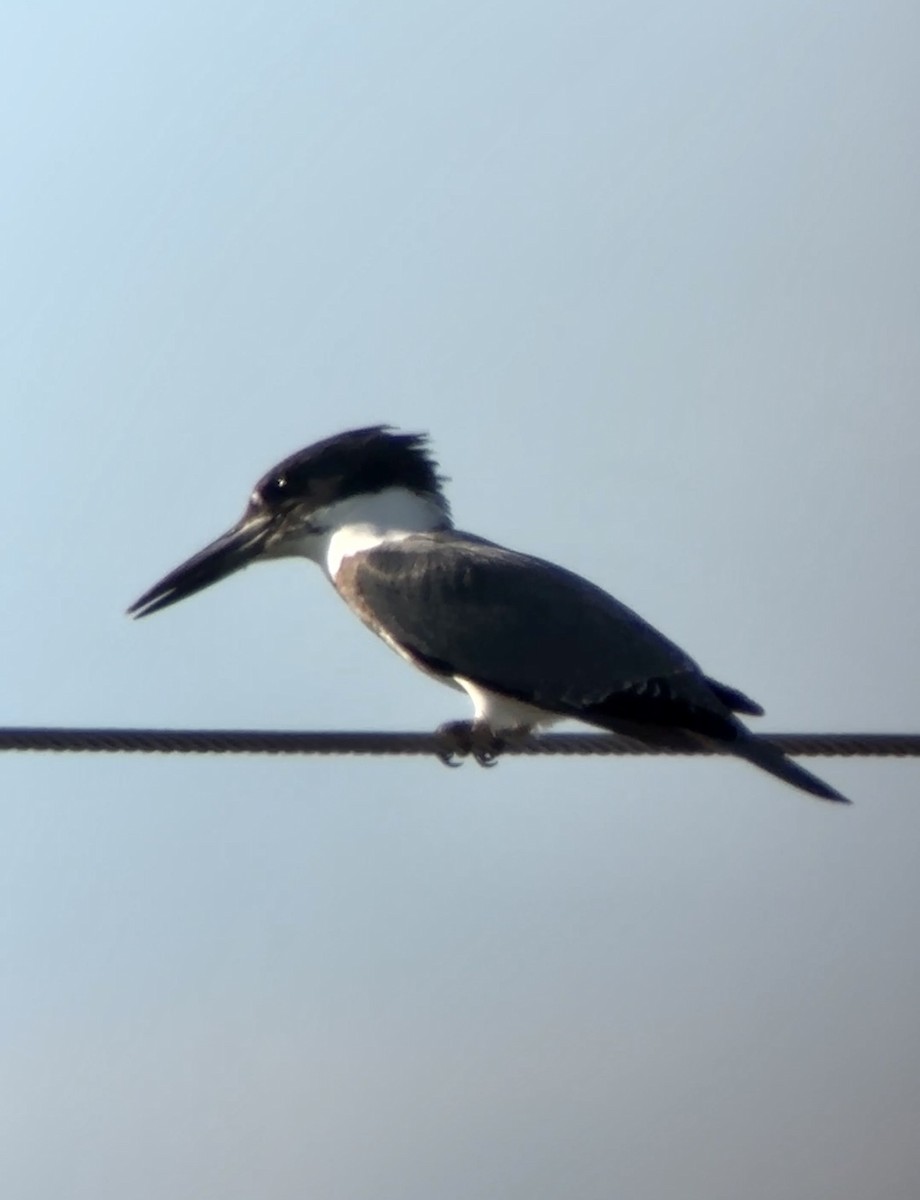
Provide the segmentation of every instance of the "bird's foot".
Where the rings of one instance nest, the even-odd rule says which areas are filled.
[[[457,767],[462,765],[462,759],[471,755],[480,766],[491,767],[495,765],[499,756],[508,744],[508,739],[496,733],[484,722],[458,720],[445,723],[438,727],[436,734],[443,743],[443,749],[438,752],[438,758],[448,767]]]

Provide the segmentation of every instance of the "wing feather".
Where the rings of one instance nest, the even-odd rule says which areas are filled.
[[[660,716],[663,708],[701,705],[722,716],[728,711],[709,689],[694,661],[629,608],[583,578],[547,562],[456,531],[441,531],[387,543],[345,561],[336,583],[342,593],[372,627],[382,622],[384,635],[436,674],[467,677],[480,685],[550,711],[574,716],[592,713],[599,724],[610,699],[632,697],[632,707]]]
[[[542,560],[519,554],[472,536],[451,530],[410,536],[346,558],[336,577],[336,586],[362,618],[396,648],[438,675],[460,677],[543,710],[573,717],[654,744],[690,747],[700,738],[727,744],[734,753],[812,795],[842,802],[839,792],[791,761],[774,746],[754,738],[732,713],[759,714],[759,706],[739,691],[704,677],[694,661],[625,605],[582,578]]]

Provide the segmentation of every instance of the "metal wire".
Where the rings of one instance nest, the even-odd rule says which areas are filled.
[[[0,727],[0,751],[259,754],[286,755],[443,755],[453,748],[448,736],[437,733],[391,732],[338,732],[334,731],[290,732],[243,730],[192,730],[104,728]],[[757,736],[793,756],[896,757],[920,756],[920,734],[822,733],[794,734],[777,733]],[[686,744],[650,746],[604,734],[559,733],[525,737],[510,744],[504,753],[511,755],[588,755],[721,754],[729,751],[710,745],[689,748]]]

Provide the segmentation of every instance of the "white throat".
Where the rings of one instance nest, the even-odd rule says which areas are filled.
[[[447,527],[450,522],[443,508],[434,497],[423,496],[408,489],[396,487],[376,493],[359,495],[334,503],[318,514],[326,531],[317,538],[317,544],[312,555],[334,580],[344,560],[354,554],[371,549],[385,542],[402,540],[412,534]]]

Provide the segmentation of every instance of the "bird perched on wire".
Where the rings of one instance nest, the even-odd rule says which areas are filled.
[[[137,618],[153,613],[195,593],[253,562],[288,556],[304,557],[318,563],[351,610],[405,660],[429,675],[468,693],[475,709],[472,721],[452,721],[439,728],[451,750],[446,760],[469,755],[490,766],[512,738],[568,717],[647,744],[690,749],[702,742],[719,746],[814,796],[844,802],[840,793],[749,732],[736,714],[759,716],[764,711],[744,694],[705,675],[692,658],[627,607],[594,584],[552,563],[513,551],[454,528],[439,472],[424,435],[402,433],[382,425],[353,430],[319,441],[279,463],[256,483],[243,516],[232,528],[144,593],[128,611]]]

